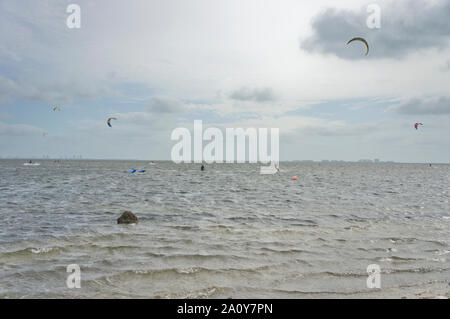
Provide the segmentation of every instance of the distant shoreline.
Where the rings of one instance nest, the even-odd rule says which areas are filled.
[[[385,161],[374,162],[357,160],[359,161],[328,160],[320,160],[316,161],[312,160],[286,160],[284,161],[280,161],[281,164],[293,163],[306,164],[375,164],[415,164],[430,165],[428,164],[437,165],[450,165],[450,162],[447,163],[443,162],[407,162]],[[1,158],[0,156],[0,161],[13,160],[30,161],[28,160],[37,161],[125,161],[148,162],[172,162],[170,159],[166,160],[138,159],[113,159],[91,158],[41,158],[33,157]],[[213,163],[208,165],[231,164],[256,164],[260,165],[262,163],[252,163],[247,162],[243,163]],[[184,164],[192,164],[197,165],[201,163],[181,163]]]

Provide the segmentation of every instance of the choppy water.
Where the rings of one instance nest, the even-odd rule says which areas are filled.
[[[208,165],[205,172],[200,172],[199,165],[185,164],[112,161],[40,161],[40,166],[23,166],[23,160],[1,160],[0,168],[0,298],[119,297],[152,298],[229,298],[402,297],[433,297],[450,295],[450,165],[395,164],[281,163],[281,172],[276,175],[259,175],[259,166],[247,164],[224,164]],[[81,289],[71,289],[66,287],[66,266],[77,263],[81,268]],[[366,269],[369,264],[378,264],[381,269],[381,289],[369,289],[366,285],[367,276]],[[116,220],[124,209],[133,211],[141,221],[136,225],[118,225]],[[127,168],[147,168],[146,174],[123,174]],[[296,181],[290,180],[295,174],[300,178]]]

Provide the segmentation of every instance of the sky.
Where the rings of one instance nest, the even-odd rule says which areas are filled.
[[[194,120],[203,120],[203,127],[234,128],[280,128],[280,160],[341,160],[352,161],[366,158],[404,162],[431,162],[450,163],[450,7],[449,0],[396,0],[392,1],[330,0],[303,1],[297,0],[129,0],[69,0],[1,0],[0,5],[0,157],[64,157],[81,156],[85,158],[170,160],[171,150],[176,143],[170,139],[173,130],[182,126],[192,130]],[[81,8],[81,28],[68,28],[66,21],[70,14],[65,10],[73,2]],[[380,7],[380,28],[370,28],[366,22],[373,12],[367,11],[370,4]],[[364,37],[371,47],[367,57],[362,42],[347,43],[352,37]],[[117,117],[111,129],[105,124],[108,117]],[[413,127],[415,122],[424,123],[418,130]],[[62,111],[51,111],[57,104]]]

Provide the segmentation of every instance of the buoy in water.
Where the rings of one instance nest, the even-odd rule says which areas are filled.
[[[293,180],[297,180],[297,176],[295,176],[291,179]]]

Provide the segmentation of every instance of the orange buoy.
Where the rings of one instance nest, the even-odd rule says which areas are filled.
[[[295,176],[291,179],[293,180],[297,180],[297,176]]]

